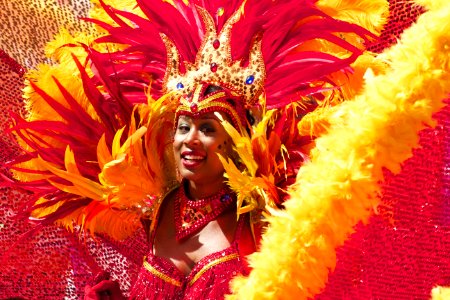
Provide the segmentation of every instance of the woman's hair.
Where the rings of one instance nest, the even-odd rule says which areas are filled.
[[[215,85],[209,85],[205,90],[203,95],[204,97],[215,92],[219,91],[224,90],[222,87]],[[245,109],[246,119],[247,121],[250,126],[254,125],[255,121],[255,118],[251,115],[250,111],[246,110]],[[234,99],[229,98],[225,100],[233,107],[236,107],[236,103]],[[247,132],[249,131],[247,128]]]

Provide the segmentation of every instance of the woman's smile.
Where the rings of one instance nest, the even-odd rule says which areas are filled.
[[[183,165],[186,169],[194,169],[202,164],[206,159],[206,155],[199,151],[191,151],[187,150],[189,151],[183,151],[181,154],[181,161]]]

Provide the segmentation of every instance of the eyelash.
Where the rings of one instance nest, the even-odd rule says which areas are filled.
[[[215,128],[209,125],[203,125],[200,127],[200,131],[204,133],[213,133],[216,131]],[[182,133],[188,133],[191,127],[188,125],[184,124],[180,124],[177,129],[178,131]]]
[[[215,129],[213,127],[209,126],[203,126],[200,130],[205,133],[211,133],[215,132]]]
[[[190,128],[188,125],[184,124],[180,124],[177,129],[178,131],[187,132],[191,129]]]

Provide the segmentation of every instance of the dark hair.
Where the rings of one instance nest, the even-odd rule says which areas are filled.
[[[246,110],[246,117],[248,122],[251,126],[255,124],[255,119],[249,110]]]
[[[223,88],[219,86],[214,85],[210,85],[205,89],[203,97],[204,96],[206,96],[217,91],[219,91],[223,90]],[[250,111],[246,110],[245,109],[246,117],[247,120],[251,127],[255,122],[255,118],[251,115]],[[236,107],[236,103],[235,100],[231,99],[226,99],[227,103],[228,101],[232,107]]]
[[[217,91],[223,90],[223,88],[219,86],[211,85],[210,85],[205,89],[203,97],[204,96],[206,96]]]

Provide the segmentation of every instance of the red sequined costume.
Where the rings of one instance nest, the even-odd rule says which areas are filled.
[[[130,295],[130,299],[224,299],[225,295],[230,293],[230,289],[229,284],[232,278],[239,274],[247,275],[249,270],[244,257],[240,254],[239,245],[241,232],[247,218],[243,217],[239,221],[235,236],[234,242],[227,248],[221,251],[212,253],[203,258],[197,262],[188,275],[183,274],[171,261],[162,257],[155,256],[153,253],[153,243],[151,242],[149,246],[150,250],[146,258],[135,283],[131,290]]]

